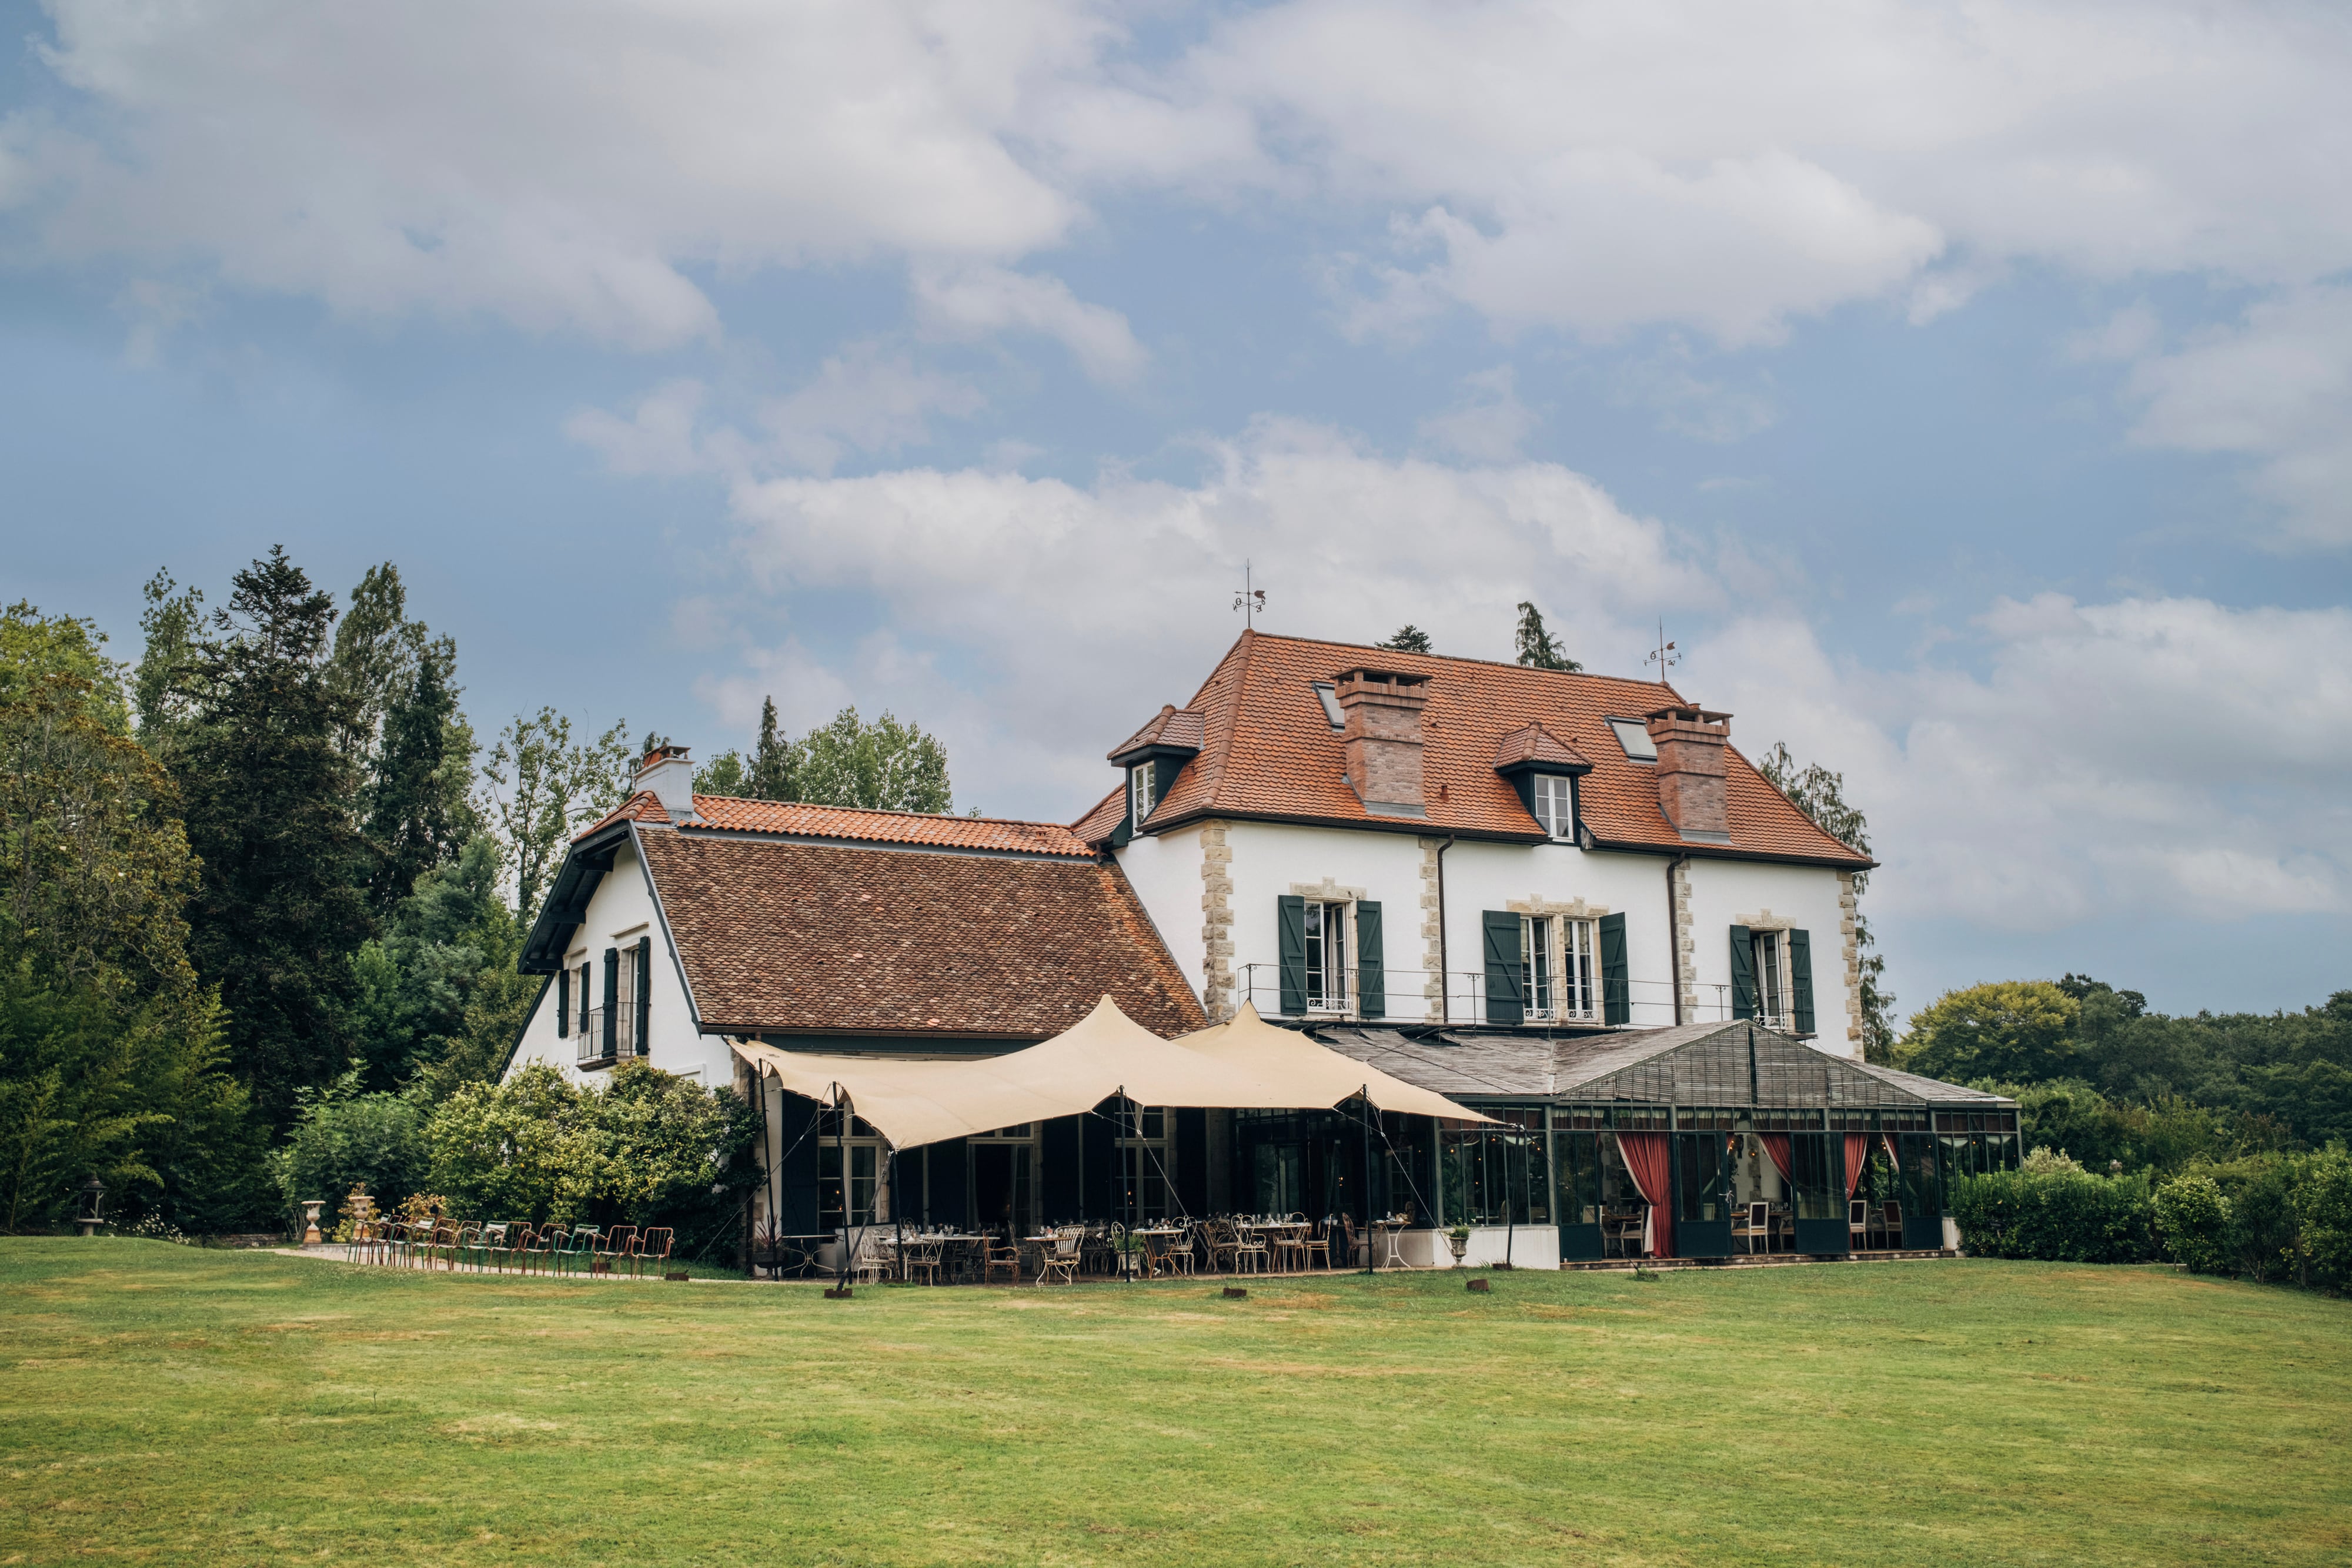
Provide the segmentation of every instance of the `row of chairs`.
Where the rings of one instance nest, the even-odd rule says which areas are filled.
[[[650,1267],[657,1270],[670,1259],[675,1236],[672,1228],[532,1225],[527,1222],[460,1223],[446,1220],[374,1221],[359,1227],[352,1245],[353,1260],[397,1267],[504,1271],[510,1267],[521,1273],[615,1273],[625,1266],[634,1277]]]

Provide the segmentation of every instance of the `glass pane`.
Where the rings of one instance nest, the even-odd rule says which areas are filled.
[[[1601,1196],[1600,1152],[1601,1138],[1596,1133],[1553,1133],[1552,1137],[1555,1157],[1555,1178],[1563,1223],[1591,1224],[1599,1222]]]
[[[1842,1157],[1842,1146],[1833,1152],[1832,1134],[1791,1133],[1791,1169],[1790,1184],[1794,1190],[1797,1218],[1840,1220],[1846,1218],[1843,1182],[1837,1164]],[[1842,1145],[1842,1135],[1835,1140]]]
[[[1726,1187],[1728,1173],[1725,1136],[1712,1133],[1693,1135],[1678,1135],[1675,1139],[1680,1167],[1679,1218],[1688,1221],[1716,1221],[1727,1217]]]

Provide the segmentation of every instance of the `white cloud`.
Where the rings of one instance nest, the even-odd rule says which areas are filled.
[[[1515,368],[1507,363],[1463,378],[1463,397],[1449,410],[1423,419],[1419,427],[1422,437],[1459,456],[1483,462],[1503,462],[1517,456],[1520,445],[1540,423],[1539,416],[1517,398]]]
[[[978,413],[985,402],[978,391],[961,380],[917,366],[907,357],[867,342],[826,361],[814,382],[761,411],[774,447],[793,465],[826,474],[850,451],[883,455],[929,442],[928,416],[935,413],[962,419]]]
[[[1065,242],[1097,192],[1276,204],[1295,222],[1396,218],[1400,244],[1366,308],[1396,319],[1463,305],[1506,329],[1545,324],[1601,337],[1648,323],[1683,324],[1727,342],[1771,341],[1792,319],[1854,299],[1905,296],[1920,319],[1950,308],[2019,259],[2105,278],[2197,271],[2260,286],[2306,285],[2352,266],[2352,37],[2326,11],[2286,5],[1984,2],[1939,9],[1874,0],[1811,7],[1662,4],[1299,0],[1211,15],[1193,47],[1171,58],[1135,47],[1124,10],[1086,0],[872,0],[867,5],[709,0],[647,9],[607,0],[319,8],[274,0],[52,0],[55,39],[39,56],[75,96],[52,117],[25,110],[0,124],[0,196],[53,259],[117,253],[209,266],[236,285],[314,295],[348,312],[478,312],[633,345],[667,344],[718,330],[698,272],[920,257],[945,319],[1046,330],[1108,380],[1140,363],[1125,324],[1030,274],[992,272]]]
[[[625,476],[674,476],[702,472],[710,463],[697,432],[697,418],[706,395],[706,387],[694,380],[679,380],[662,384],[640,398],[626,419],[599,409],[584,409],[573,414],[564,425],[566,435],[596,451],[611,472]]]
[[[52,259],[115,253],[205,262],[238,286],[315,296],[351,314],[489,312],[522,325],[651,348],[715,332],[716,314],[690,269],[732,271],[906,253],[1004,258],[1058,242],[1081,210],[1076,198],[1024,167],[1005,141],[1040,82],[1090,62],[1097,23],[1061,0],[1004,0],[982,11],[946,4],[700,4],[645,7],[602,0],[526,0],[488,8],[436,0],[391,6],[320,7],[264,1],[54,0],[55,44],[41,54],[58,79],[84,95],[68,125],[21,113],[0,122],[0,202],[16,206]]]
[[[2252,487],[2280,508],[2284,521],[2280,543],[2336,548],[2352,543],[2352,287],[2323,287],[2301,290],[2250,307],[2240,325],[2200,334],[2173,352],[2142,359],[2129,377],[2130,389],[2146,405],[2135,435],[2147,444],[2199,452],[2236,454],[2250,460]]]
[[[944,268],[926,265],[914,270],[914,297],[924,321],[936,329],[951,336],[983,337],[1013,329],[1039,333],[1063,343],[1092,380],[1107,382],[1128,382],[1142,371],[1148,357],[1120,312],[1078,300],[1060,279],[984,266]]]
[[[878,602],[886,622],[959,653],[898,696],[910,714],[982,713],[958,766],[994,800],[1056,798],[1073,812],[1108,782],[1095,731],[1128,727],[1161,702],[1186,698],[1239,627],[1228,609],[1244,556],[1269,593],[1269,626],[1285,632],[1369,643],[1409,621],[1432,631],[1441,650],[1505,657],[1516,600],[1536,597],[1570,648],[1590,660],[1640,644],[1639,625],[1660,605],[1717,602],[1717,591],[1656,521],[1627,516],[1591,481],[1553,464],[1518,463],[1473,468],[1381,458],[1322,427],[1267,421],[1236,440],[1203,444],[1209,474],[1190,486],[1107,474],[1087,486],[992,470],[899,470],[863,477],[739,479],[731,491],[744,562],[766,601],[790,603],[850,594]],[[1486,563],[1479,572],[1432,577],[1432,553]]]
[[[1875,674],[1833,664],[1803,624],[1775,615],[1742,620],[1697,643],[1688,677],[1693,688],[1738,712],[1742,743],[1752,755],[1784,737],[1800,756],[1841,768],[1869,814],[1885,869],[1873,879],[1873,907],[1893,919],[1960,918],[1997,931],[2049,930],[2127,910],[2210,919],[2352,908],[2352,816],[2338,782],[2352,764],[2352,612],[2233,609],[2194,599],[2133,599],[2093,606],[2049,594],[2027,601],[1998,601],[1978,622],[1972,647],[1984,674],[1923,661],[1907,670]]]

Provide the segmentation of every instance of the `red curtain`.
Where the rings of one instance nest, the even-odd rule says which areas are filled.
[[[1868,1155],[1869,1137],[1867,1134],[1848,1132],[1844,1137],[1845,1184],[1847,1200],[1851,1203]]]
[[[1759,1134],[1766,1152],[1779,1171],[1785,1184],[1791,1181],[1791,1143],[1790,1134]]]
[[[1649,1204],[1654,1256],[1675,1257],[1670,1173],[1671,1145],[1667,1133],[1620,1133],[1616,1135],[1624,1166],[1644,1200]]]

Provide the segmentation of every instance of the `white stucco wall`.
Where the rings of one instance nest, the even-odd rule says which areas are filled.
[[[1276,900],[1323,884],[1382,904],[1389,1019],[1421,1022],[1427,964],[1423,934],[1423,846],[1413,833],[1228,821],[1231,932],[1235,1002],[1252,995],[1263,1013],[1278,1011]],[[1475,1021],[1483,990],[1483,912],[1538,903],[1552,908],[1581,903],[1593,913],[1625,915],[1632,1025],[1661,1028],[1675,1022],[1668,856],[1584,851],[1570,843],[1527,845],[1456,841],[1444,855],[1446,953],[1454,1022]],[[1713,1017],[1729,982],[1728,927],[1768,911],[1811,933],[1818,1044],[1846,1052],[1853,1002],[1846,988],[1837,873],[1814,867],[1694,859],[1687,861],[1698,1011],[1691,1021]],[[1195,825],[1159,837],[1139,837],[1118,853],[1121,864],[1195,990],[1203,992],[1204,963],[1201,829]]]
[[[652,938],[647,1061],[665,1071],[695,1076],[709,1087],[723,1087],[733,1081],[731,1055],[722,1038],[698,1034],[680,970],[661,922],[655,918],[655,899],[643,862],[632,840],[616,850],[613,869],[600,882],[590,901],[583,925],[572,935],[564,964],[574,970],[584,962],[594,965],[593,1005],[602,1005],[603,956],[607,948],[634,945],[641,936]],[[556,993],[551,987],[541,997],[509,1071],[530,1061],[547,1061],[577,1082],[597,1082],[610,1075],[607,1069],[580,1071],[575,1065],[577,1036],[556,1034]]]
[[[1203,991],[1205,956],[1202,829],[1198,824],[1159,837],[1137,837],[1118,854],[1118,863],[1197,998]]]
[[[1852,1055],[1856,1049],[1849,1037],[1855,1004],[1846,987],[1838,873],[1827,868],[1696,859],[1688,862],[1695,965],[1702,1018],[1716,1018],[1718,998],[1731,981],[1729,928],[1767,914],[1810,933],[1816,1030],[1813,1044],[1834,1054]]]
[[[1597,913],[1625,915],[1631,1025],[1661,1028],[1675,1022],[1665,858],[1586,851],[1566,842],[1531,846],[1460,841],[1446,852],[1446,903],[1449,970],[1484,973],[1483,913],[1541,900],[1547,905],[1583,903]],[[1456,979],[1456,997],[1469,979]]]

